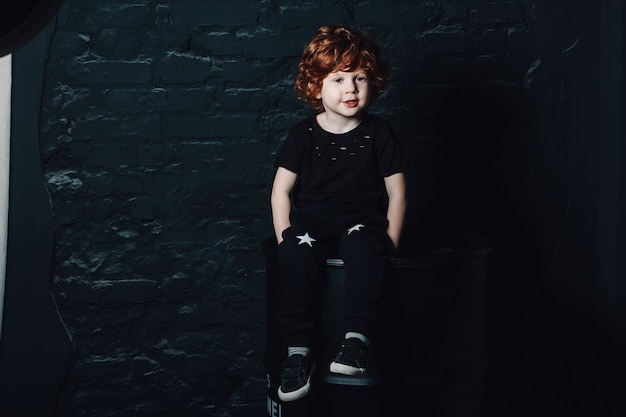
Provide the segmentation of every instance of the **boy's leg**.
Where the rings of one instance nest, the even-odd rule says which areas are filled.
[[[278,247],[279,264],[280,268],[279,287],[279,301],[277,318],[279,327],[286,338],[289,346],[308,346],[310,342],[309,337],[315,323],[314,311],[316,299],[318,293],[321,271],[329,250],[330,237],[319,223],[307,216],[297,213],[292,213],[291,220],[291,227],[283,232],[283,240]]]
[[[353,331],[369,336],[371,324],[377,318],[383,281],[388,261],[389,240],[383,225],[369,225],[357,224],[344,233],[339,241],[340,255],[343,260],[346,273],[345,284],[345,315],[347,331]]]
[[[281,383],[278,394],[282,401],[292,401],[307,395],[310,389],[310,378],[315,366],[309,354],[311,332],[315,324],[315,305],[321,266],[326,258],[328,238],[320,227],[310,220],[300,215],[291,218],[292,226],[283,232],[283,240],[278,248],[280,266],[278,324],[286,339],[288,348],[288,355],[283,364]]]
[[[388,259],[387,250],[389,246],[389,241],[385,229],[387,225],[381,222],[372,224],[357,224],[349,228],[342,236],[339,241],[340,256],[343,260],[346,273],[345,282],[345,304],[346,338],[336,359],[331,365],[331,372],[341,373],[358,376],[364,375],[367,358],[367,351],[372,322],[377,319],[382,285]]]

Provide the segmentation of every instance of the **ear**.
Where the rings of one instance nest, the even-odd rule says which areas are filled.
[[[319,100],[320,98],[321,100],[321,83],[318,85],[317,85],[313,83],[308,83],[308,87],[310,92],[314,93],[314,97]]]

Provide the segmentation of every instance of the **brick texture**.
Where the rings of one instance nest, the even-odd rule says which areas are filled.
[[[45,179],[58,226],[53,272],[54,296],[73,343],[74,355],[57,409],[59,417],[154,416],[257,416],[264,412],[265,393],[264,350],[264,260],[259,243],[272,233],[269,200],[274,158],[289,128],[309,111],[294,98],[292,85],[300,51],[318,25],[348,22],[374,34],[384,45],[393,70],[392,88],[376,102],[372,110],[393,122],[411,163],[409,226],[417,228],[454,219],[451,225],[488,234],[485,224],[493,215],[482,203],[466,197],[462,190],[476,190],[484,165],[497,170],[499,180],[522,189],[524,181],[512,165],[492,168],[484,156],[498,152],[523,163],[525,157],[506,154],[524,140],[522,128],[509,120],[521,107],[524,76],[534,60],[528,1],[313,1],[103,0],[68,0],[59,14],[50,46],[43,101],[41,143]],[[462,215],[451,210],[455,200],[464,203]],[[449,199],[443,202],[439,189],[447,187]],[[449,174],[468,167],[467,175]],[[477,191],[488,193],[491,182]]]

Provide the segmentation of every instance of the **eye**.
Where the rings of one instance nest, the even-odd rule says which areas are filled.
[[[356,81],[360,82],[364,82],[367,81],[367,77],[363,75],[356,77]]]
[[[339,78],[334,78],[332,81],[335,83],[340,83],[342,82],[342,78],[341,78],[337,77]]]

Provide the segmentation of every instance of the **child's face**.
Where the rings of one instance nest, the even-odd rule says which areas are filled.
[[[369,83],[366,72],[359,68],[353,71],[337,71],[329,73],[323,80],[321,88],[317,98],[321,99],[325,112],[348,118],[358,117],[370,103],[370,90]]]

